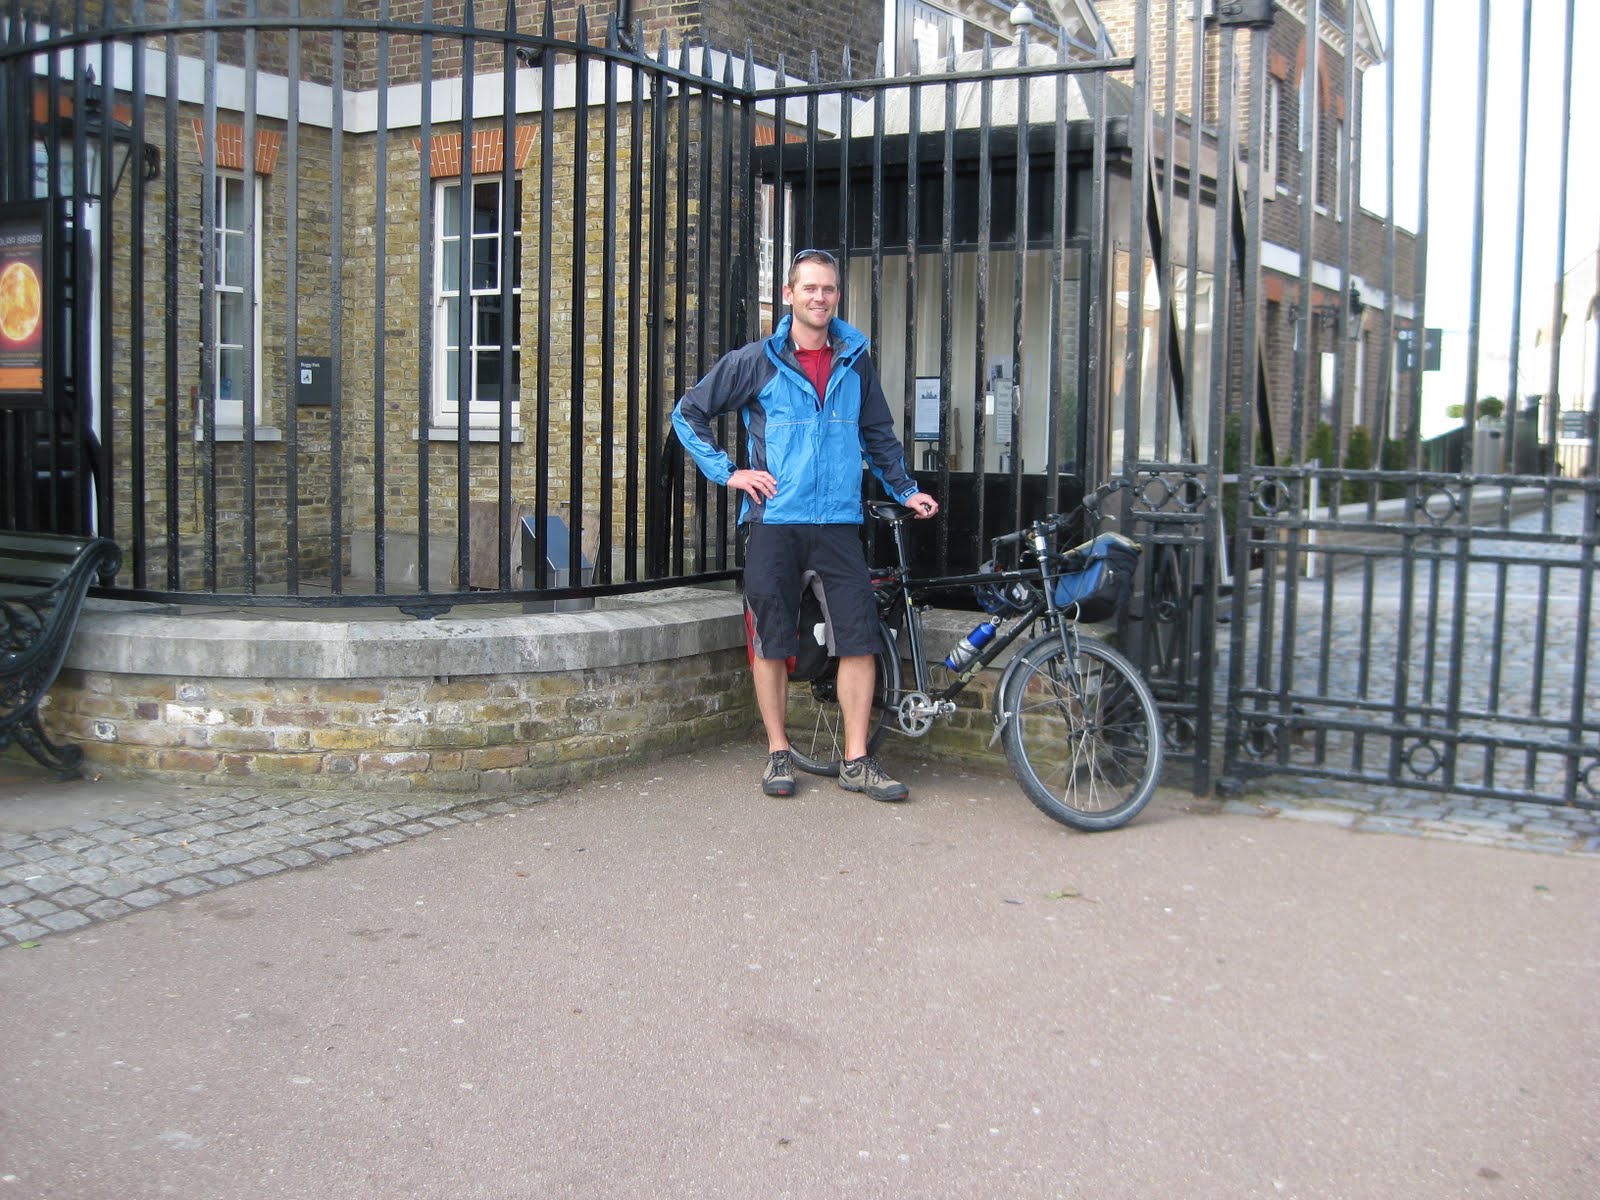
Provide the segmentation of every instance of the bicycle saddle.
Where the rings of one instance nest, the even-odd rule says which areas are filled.
[[[867,502],[867,509],[876,519],[891,523],[897,523],[916,516],[914,510],[895,502],[872,500]]]

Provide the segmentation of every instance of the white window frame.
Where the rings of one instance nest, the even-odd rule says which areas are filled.
[[[225,376],[225,353],[231,351],[239,358],[249,358],[250,382],[254,422],[258,435],[276,433],[263,427],[262,347],[262,183],[257,173],[232,170],[217,170],[214,185],[218,190],[214,220],[214,285],[211,290],[211,378],[202,381],[202,393],[215,397],[215,423],[218,440],[237,440],[245,427],[242,395],[230,376]],[[223,307],[225,296],[244,296],[244,280],[230,273],[227,249],[230,238],[241,241],[253,231],[253,243],[248,249],[252,259],[252,293],[247,297],[249,342],[224,340]],[[250,192],[247,203],[253,203],[253,230],[227,225],[227,198],[229,188],[235,185]],[[204,436],[203,423],[197,412],[196,438]]]
[[[458,261],[460,237],[447,235],[446,220],[459,210],[459,200],[451,197],[460,184],[458,176],[434,180],[433,244],[435,269],[432,283],[434,344],[432,418],[434,427],[452,437],[459,428],[459,399],[450,392],[456,381],[457,368],[450,339],[450,304],[459,297],[459,289],[446,290],[447,273]],[[464,326],[473,331],[474,341],[468,346],[474,358],[469,395],[476,396],[478,363],[484,352],[504,352],[503,343],[476,343],[480,303],[500,299],[501,230],[497,224],[493,231],[470,231],[471,240],[493,243],[494,278],[491,286],[470,286],[471,318]],[[500,407],[496,401],[472,398],[468,406],[468,427],[491,435],[501,427]],[[511,288],[514,310],[502,323],[502,330],[512,325],[514,337],[509,356],[512,361],[521,360],[520,299],[523,289],[519,282]],[[502,369],[516,381],[511,400],[510,422],[514,430],[520,429],[520,371],[509,370],[510,363],[502,361]],[[470,182],[474,189],[488,184],[497,190],[496,213],[504,211],[497,194],[502,181],[499,173],[473,176]],[[520,200],[515,207],[516,221],[513,261],[520,265],[523,232]],[[512,185],[520,191],[520,179],[514,176]]]

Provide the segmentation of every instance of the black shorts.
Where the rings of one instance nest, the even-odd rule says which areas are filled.
[[[838,656],[873,654],[879,649],[877,610],[858,525],[769,525],[757,522],[750,527],[744,572],[744,601],[751,622],[753,655],[766,659],[783,659],[797,654],[800,595],[807,573],[813,573],[822,592],[829,653]]]

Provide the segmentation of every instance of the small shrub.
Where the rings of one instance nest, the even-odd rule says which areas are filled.
[[[1318,461],[1323,468],[1331,468],[1338,465],[1335,452],[1332,427],[1327,421],[1319,421],[1313,431],[1306,448],[1304,457],[1306,461]]]
[[[1350,432],[1343,465],[1347,470],[1358,471],[1370,470],[1373,465],[1373,445],[1370,432],[1365,427],[1356,427]],[[1361,481],[1345,480],[1341,494],[1344,503],[1356,503],[1363,499],[1368,486]]]
[[[1386,472],[1400,472],[1406,470],[1406,443],[1401,439],[1390,439],[1383,440],[1380,452],[1380,469]],[[1380,498],[1388,499],[1402,497],[1405,493],[1405,484],[1399,480],[1385,480],[1380,487]]]

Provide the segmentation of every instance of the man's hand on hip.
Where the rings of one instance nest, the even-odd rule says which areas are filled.
[[[728,488],[746,492],[759,503],[776,495],[776,478],[768,472],[749,469],[741,469],[733,472],[725,483]]]
[[[919,491],[908,498],[904,503],[905,507],[912,509],[919,520],[933,517],[938,512],[939,506],[937,501],[931,496],[926,493]]]

